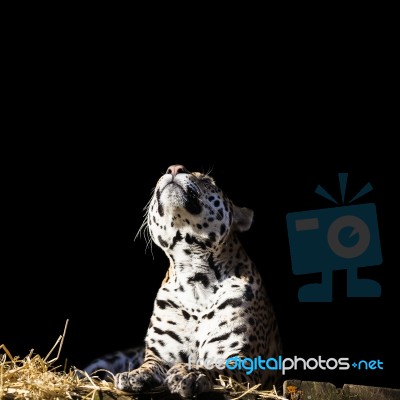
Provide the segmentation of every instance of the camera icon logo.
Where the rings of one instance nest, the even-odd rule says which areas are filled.
[[[377,216],[375,204],[370,203],[322,209],[288,213],[286,217],[293,274],[299,275],[317,273],[322,273],[321,283],[317,283],[305,285],[299,289],[298,297],[300,302],[332,302],[332,273],[336,270],[347,270],[347,297],[381,297],[381,287],[379,283],[370,279],[359,279],[357,275],[358,268],[382,264],[382,259]],[[339,175],[343,203],[348,173]],[[339,204],[322,187],[318,186],[315,192]],[[372,186],[368,183],[349,203],[372,190]]]

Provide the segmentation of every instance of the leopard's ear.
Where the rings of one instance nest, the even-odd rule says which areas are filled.
[[[245,207],[238,207],[235,205],[233,205],[233,219],[232,228],[235,230],[240,232],[247,231],[251,226],[253,219],[254,212],[250,209]]]

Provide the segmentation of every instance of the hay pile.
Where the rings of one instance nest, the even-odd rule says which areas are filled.
[[[97,399],[99,393],[116,391],[109,382],[101,381],[95,377],[91,377],[77,370],[70,370],[68,373],[59,366],[55,366],[55,362],[58,361],[68,324],[68,319],[65,325],[64,331],[46,357],[43,358],[34,354],[33,349],[25,358],[14,357],[4,344],[0,345],[0,399],[15,400],[23,399],[36,400]],[[50,359],[51,355],[57,347],[58,345],[58,352],[55,358]]]
[[[87,377],[80,379],[75,371],[66,372],[60,371],[50,362],[42,358],[38,355],[34,355],[32,351],[29,355],[22,359],[18,357],[13,357],[5,346],[1,344],[0,348],[4,353],[0,359],[0,399],[24,399],[37,400],[58,399],[62,400],[69,399],[95,399],[97,394],[102,390],[110,390],[110,387],[102,385],[101,381]]]
[[[14,357],[4,344],[0,345],[0,399],[9,400],[67,400],[131,399],[127,394],[116,389],[112,383],[97,378],[94,374],[90,376],[85,372],[75,369],[68,371],[59,366],[55,365],[59,358],[68,323],[67,319],[64,332],[44,359],[32,351],[24,358]],[[253,400],[264,399],[278,400],[284,398],[277,395],[276,391],[258,391],[259,384],[250,388],[221,375],[218,384],[214,388],[215,392],[224,393],[226,399],[233,399]],[[161,392],[154,392],[154,399],[161,399],[169,397]],[[55,358],[48,359],[57,347],[58,352]]]

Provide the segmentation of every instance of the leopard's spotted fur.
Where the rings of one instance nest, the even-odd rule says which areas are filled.
[[[157,294],[145,341],[144,361],[139,358],[144,354],[135,353],[134,358],[141,363],[136,369],[128,371],[128,361],[133,359],[123,355],[114,355],[114,369],[105,359],[97,361],[86,369],[90,372],[99,367],[117,370],[115,366],[127,369],[115,376],[115,387],[130,392],[141,392],[158,385],[166,384],[171,391],[185,398],[210,390],[220,374],[253,384],[264,383],[265,388],[275,383],[279,374],[275,371],[257,369],[247,376],[245,370],[218,369],[214,363],[231,357],[254,358],[260,355],[264,359],[278,356],[281,351],[278,329],[273,309],[266,294],[261,277],[240,243],[237,233],[248,230],[252,222],[253,211],[235,206],[217,186],[211,177],[200,173],[189,173],[182,165],[174,165],[159,179],[147,210],[146,225],[153,241],[163,249],[170,262],[168,272]],[[207,360],[207,365],[194,366],[197,360]]]

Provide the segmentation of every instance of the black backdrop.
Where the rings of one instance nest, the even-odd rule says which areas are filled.
[[[290,372],[289,377],[330,381],[337,384],[350,383],[397,386],[392,376],[395,366],[396,344],[394,322],[396,313],[397,293],[394,275],[395,262],[395,243],[390,232],[394,230],[390,172],[369,160],[367,164],[315,160],[307,163],[301,161],[312,156],[312,152],[293,159],[282,150],[270,149],[260,141],[239,144],[231,150],[216,149],[206,154],[213,145],[212,135],[208,135],[210,144],[204,144],[203,155],[190,155],[190,145],[180,154],[170,155],[168,150],[161,149],[159,154],[153,153],[143,144],[104,140],[100,147],[98,138],[82,151],[72,147],[65,153],[39,150],[12,180],[8,195],[11,201],[7,209],[7,230],[4,242],[7,255],[3,263],[3,310],[0,339],[14,355],[25,356],[31,348],[43,356],[48,352],[63,329],[66,318],[70,320],[61,359],[68,358],[68,364],[82,367],[93,358],[108,352],[140,343],[145,333],[155,294],[167,268],[167,259],[156,246],[147,250],[144,238],[134,239],[143,219],[143,209],[157,180],[170,164],[182,163],[192,170],[211,171],[217,182],[237,204],[255,209],[253,229],[241,236],[245,247],[260,269],[275,307],[284,343],[284,356],[317,357],[349,357],[353,359],[381,359],[384,364],[384,371],[305,371]],[[353,195],[369,181],[375,189],[356,203],[376,202],[384,263],[379,266],[360,269],[360,276],[376,279],[382,286],[382,298],[346,298],[346,275],[344,271],[333,272],[333,303],[299,303],[297,296],[298,288],[303,284],[319,281],[318,275],[297,276],[292,273],[285,217],[288,212],[330,207],[330,203],[313,192],[319,183],[338,199],[339,193],[337,172],[349,172],[348,191]],[[190,134],[177,135],[174,140],[183,141]],[[265,146],[265,154],[256,154],[255,149]],[[13,170],[20,168],[20,157]],[[227,135],[226,141],[236,142]]]
[[[231,64],[170,67],[178,65],[163,52],[151,60],[141,57],[132,59],[125,53],[110,46],[107,50],[108,62],[104,64],[103,47],[96,55],[86,47],[70,59],[54,51],[52,68],[17,71],[5,109],[7,132],[3,140],[3,257],[1,271],[2,314],[0,322],[0,340],[14,355],[25,356],[32,348],[44,357],[62,332],[66,319],[70,320],[60,362],[81,367],[97,356],[139,343],[144,337],[155,294],[167,268],[167,260],[158,248],[146,251],[145,239],[133,240],[143,220],[143,209],[157,180],[170,164],[181,163],[191,170],[211,171],[217,183],[238,205],[253,208],[255,213],[253,228],[241,236],[245,247],[260,269],[275,307],[284,343],[284,356],[318,357],[349,357],[353,359],[381,359],[385,365],[383,371],[292,371],[287,377],[329,381],[339,385],[346,383],[399,387],[394,375],[399,348],[396,332],[398,292],[395,276],[397,257],[396,163],[393,144],[384,135],[398,128],[393,105],[385,90],[391,82],[387,74],[348,67],[328,76],[324,71],[300,74],[276,62],[267,76],[258,56],[247,54],[248,69],[233,68]],[[361,269],[361,276],[376,279],[382,286],[381,298],[350,299],[346,297],[346,273],[338,270],[333,276],[333,303],[299,303],[297,293],[299,286],[317,280],[318,276],[297,276],[292,274],[285,218],[288,212],[330,207],[332,203],[313,193],[318,183],[339,198],[338,172],[349,172],[348,190],[353,195],[369,181],[375,189],[355,203],[374,202],[377,206],[383,258],[383,265]],[[373,72],[376,79],[365,83]]]

